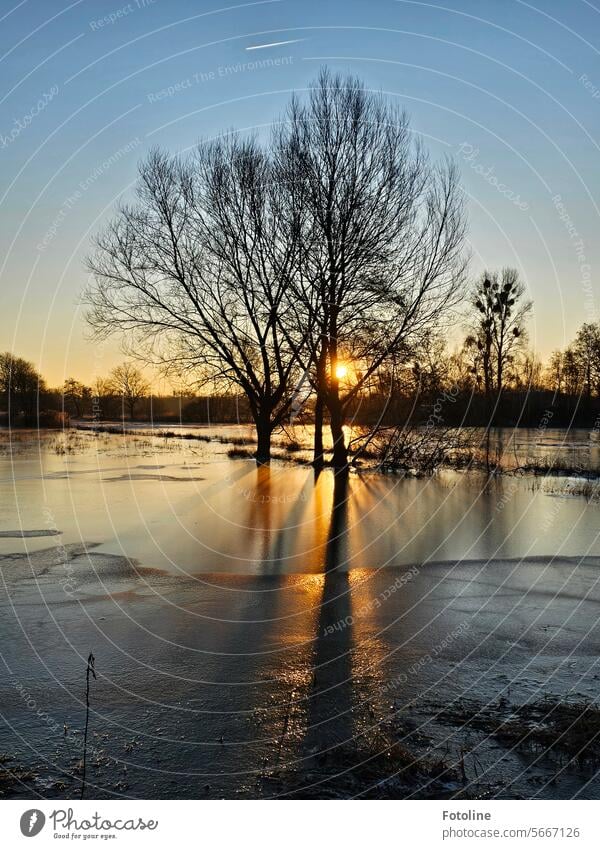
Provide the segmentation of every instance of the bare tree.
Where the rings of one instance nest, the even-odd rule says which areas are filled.
[[[33,416],[39,404],[39,396],[46,391],[45,381],[30,362],[9,352],[0,354],[0,394],[3,398],[11,421],[20,415]]]
[[[206,382],[245,393],[257,426],[259,463],[269,459],[271,434],[295,408],[304,380],[316,391],[316,419],[328,408],[333,438],[335,467],[348,465],[343,428],[351,408],[383,368],[388,373],[460,298],[465,264],[461,254],[465,225],[456,172],[450,164],[431,166],[419,145],[413,143],[407,118],[379,96],[364,92],[357,80],[333,77],[324,70],[305,105],[294,99],[284,121],[266,151],[254,141],[229,136],[218,142],[202,144],[191,158],[180,160],[155,151],[141,166],[136,205],[123,207],[102,238],[90,263],[96,282],[88,289],[89,321],[100,335],[120,331],[127,337],[133,353],[172,372],[194,371],[199,385]]]
[[[63,405],[67,407],[69,413],[74,413],[77,418],[81,416],[89,406],[92,395],[92,390],[88,387],[73,378],[67,378],[62,387]]]
[[[526,338],[526,322],[532,307],[532,302],[524,300],[525,288],[516,270],[511,268],[503,268],[500,274],[484,272],[473,292],[472,301],[474,317],[472,324],[472,335],[466,340],[479,351],[479,363],[482,371],[485,395],[489,403],[493,390],[499,398],[505,384],[507,370],[514,364],[517,353],[522,351]]]
[[[494,322],[496,299],[492,283],[485,272],[473,292],[472,302],[475,312],[473,331],[465,341],[465,350],[470,351],[473,359],[473,368],[477,374],[481,373],[483,380],[483,387],[486,401],[489,406],[494,383],[494,362],[493,355],[494,333]]]
[[[466,228],[456,169],[449,163],[432,166],[420,145],[413,141],[407,116],[379,95],[366,91],[358,79],[335,76],[323,69],[305,104],[293,98],[278,138],[279,157],[292,163],[288,169],[302,185],[302,277],[294,279],[296,300],[291,315],[310,330],[304,364],[312,376],[318,398],[329,410],[335,468],[345,468],[349,460],[343,428],[352,404],[378,372],[406,359],[418,338],[439,322],[461,296],[465,269],[462,247]],[[350,379],[343,373],[349,363]]]
[[[288,305],[290,278],[296,268],[299,245],[298,210],[293,189],[277,174],[277,166],[254,141],[229,136],[220,141],[200,145],[191,157],[182,161],[155,150],[141,166],[136,206],[124,206],[97,244],[97,252],[90,262],[96,281],[88,291],[89,321],[100,335],[119,331],[125,334],[137,355],[162,366],[171,376],[193,372],[197,386],[210,382],[220,389],[238,389],[246,395],[258,431],[257,461],[269,461],[271,435],[288,413],[293,396],[293,376],[300,364],[289,333],[283,333],[280,316]]]
[[[513,386],[518,389],[526,390],[528,392],[534,391],[543,387],[543,365],[540,359],[531,351],[523,350],[513,374]]]
[[[563,372],[564,362],[564,354],[559,350],[554,350],[551,355],[544,374],[545,384],[550,390],[558,394],[562,392],[564,384],[564,376]]]
[[[108,416],[112,404],[113,398],[112,391],[109,379],[98,376],[94,379],[91,389],[91,405],[93,417],[96,419]]]
[[[109,376],[109,385],[113,393],[117,396],[121,397],[123,408],[127,409],[130,419],[133,420],[135,415],[135,411],[140,401],[147,396],[150,388],[148,381],[144,377],[141,371],[132,362],[126,362],[112,369]]]
[[[502,392],[506,375],[506,370],[514,363],[517,352],[522,350],[526,339],[526,322],[532,308],[532,302],[524,299],[525,289],[516,269],[504,268],[501,273],[499,282],[496,278],[491,286],[495,293],[494,350],[496,361],[496,389],[498,393]]]
[[[573,346],[569,346],[564,352],[562,356],[561,373],[562,378],[563,390],[567,395],[575,396],[580,394],[582,390],[584,377],[581,367],[581,360],[578,353]]]
[[[595,323],[584,323],[579,330],[574,341],[573,349],[577,357],[584,384],[588,405],[591,401],[592,395],[600,392],[600,326]]]

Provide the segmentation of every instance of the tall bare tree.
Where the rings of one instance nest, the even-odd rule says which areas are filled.
[[[405,359],[420,336],[430,331],[459,299],[466,266],[461,253],[465,224],[456,171],[449,163],[433,167],[418,144],[413,142],[406,116],[378,95],[367,93],[357,80],[334,77],[324,70],[304,104],[293,98],[287,115],[268,147],[232,136],[200,147],[190,159],[177,159],[155,151],[141,167],[136,205],[124,206],[103,236],[90,263],[96,279],[88,291],[89,321],[99,334],[123,332],[135,353],[172,371],[194,370],[202,380],[245,392],[257,427],[259,463],[269,459],[271,433],[293,410],[306,377],[317,394],[316,417],[325,406],[330,418],[336,468],[347,466],[347,449],[343,429],[352,406],[382,368],[389,374],[398,359]],[[340,367],[345,360],[351,366],[345,379]]]
[[[298,206],[292,184],[278,175],[277,166],[253,139],[241,140],[232,135],[218,141],[200,145],[188,159],[171,158],[157,150],[141,165],[136,205],[123,207],[99,241],[90,265],[96,281],[88,290],[89,321],[100,335],[119,331],[126,335],[135,353],[164,367],[170,374],[194,373],[199,386],[209,381],[221,389],[235,387],[247,396],[258,433],[257,461],[269,461],[271,434],[287,415],[293,397],[292,378],[299,365],[289,332],[283,333],[280,318],[288,303],[290,278],[296,268],[299,247]],[[298,333],[294,333],[294,345],[299,345]]]
[[[306,355],[317,393],[317,403],[323,402],[329,411],[335,468],[346,468],[349,458],[343,429],[352,404],[382,367],[389,371],[398,359],[404,360],[419,337],[439,323],[461,296],[465,269],[462,251],[466,225],[456,169],[448,162],[432,166],[421,146],[413,140],[407,116],[379,95],[368,92],[357,78],[342,78],[324,69],[310,91],[307,103],[293,98],[278,138],[279,157],[290,161],[289,171],[302,186],[302,277],[296,279],[296,317],[310,329]],[[344,363],[351,364],[351,380],[341,378]]]

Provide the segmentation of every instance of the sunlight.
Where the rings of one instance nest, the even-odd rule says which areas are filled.
[[[335,375],[338,380],[342,380],[347,376],[348,372],[348,368],[344,363],[339,363],[335,369]]]

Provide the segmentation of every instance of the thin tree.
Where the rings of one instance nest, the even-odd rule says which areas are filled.
[[[519,277],[517,270],[512,268],[503,268],[499,280],[494,279],[493,286],[495,293],[494,349],[496,360],[496,390],[499,396],[504,387],[507,369],[514,363],[517,352],[522,350],[526,340],[526,321],[532,309],[532,302],[525,299],[525,288]]]
[[[486,467],[490,471],[491,430],[502,393],[508,367],[514,364],[516,353],[522,349],[526,339],[526,321],[532,306],[531,301],[524,301],[525,289],[515,269],[505,267],[500,274],[484,272],[475,287],[472,296],[472,334],[467,339],[467,347],[476,346],[479,353],[479,361],[483,374],[485,405],[485,445]]]
[[[494,324],[496,301],[496,296],[493,290],[493,285],[486,272],[478,284],[473,295],[472,302],[476,312],[474,332],[471,336],[467,337],[466,343],[467,347],[476,348],[478,353],[476,364],[480,369],[483,377],[483,387],[486,400],[486,415],[488,411],[494,383],[494,362],[493,355],[494,333]]]
[[[474,289],[472,297],[473,313],[472,334],[466,341],[476,345],[480,356],[479,360],[483,376],[483,382],[486,401],[486,413],[491,419],[491,405],[492,393],[495,393],[497,403],[505,384],[507,370],[514,364],[517,352],[521,351],[526,340],[526,322],[532,307],[531,301],[525,301],[525,288],[516,270],[511,268],[503,268],[500,274],[484,272]]]
[[[92,414],[95,419],[99,419],[103,417],[107,417],[111,411],[112,403],[114,399],[112,392],[111,384],[109,379],[98,376],[94,379],[91,389],[91,404]]]

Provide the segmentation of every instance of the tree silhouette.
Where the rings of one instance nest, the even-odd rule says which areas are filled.
[[[325,68],[311,88],[307,103],[292,99],[278,138],[279,157],[290,162],[288,170],[302,186],[302,275],[294,279],[296,300],[293,313],[295,320],[310,331],[304,358],[317,392],[317,404],[322,401],[328,409],[333,442],[333,466],[345,468],[348,462],[344,428],[351,407],[381,369],[391,370],[398,360],[405,361],[421,335],[432,330],[458,301],[462,293],[465,265],[462,253],[465,223],[457,172],[449,162],[432,166],[421,146],[413,141],[408,118],[380,95],[368,92],[358,78],[334,76]],[[345,361],[353,363],[354,381],[345,383],[339,378],[338,364]]]
[[[109,384],[111,391],[122,399],[123,409],[127,409],[130,419],[133,420],[135,416],[135,412],[140,400],[147,396],[150,388],[148,381],[145,379],[141,371],[128,361],[112,369],[109,376]]]

